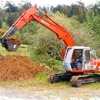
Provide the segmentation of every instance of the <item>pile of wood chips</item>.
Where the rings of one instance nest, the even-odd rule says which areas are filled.
[[[36,76],[41,72],[46,71],[46,72],[49,71],[49,68],[43,65],[37,63],[31,60],[30,60],[25,56],[16,55],[12,55],[8,57],[6,57],[2,55],[0,55],[0,80],[2,81],[6,81],[15,80],[13,81],[18,80],[24,80],[32,78]]]

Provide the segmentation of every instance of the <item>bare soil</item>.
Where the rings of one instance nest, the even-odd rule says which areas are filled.
[[[6,57],[2,55],[0,55],[0,80],[2,81],[6,81],[15,80],[13,81],[20,80],[24,80],[29,79],[36,76],[41,72],[45,71],[49,71],[49,68],[48,70],[47,66],[42,65],[31,60],[30,60],[25,56],[16,55],[12,55],[8,57]]]
[[[28,87],[28,89],[23,89],[19,87],[11,86],[4,86],[6,87],[1,87],[0,90],[0,100],[100,100],[100,89],[96,89],[83,87],[78,88],[72,87],[65,87],[67,88],[63,87],[54,87],[51,89],[40,87],[34,86],[36,87]]]

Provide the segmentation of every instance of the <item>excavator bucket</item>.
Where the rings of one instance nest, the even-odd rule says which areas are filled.
[[[5,41],[4,42],[4,47],[5,47],[7,51],[16,51],[19,47],[21,43],[22,42],[18,39],[14,37],[6,37]]]
[[[19,45],[10,40],[6,40],[8,41],[5,41],[5,47],[7,51],[16,51],[18,49]]]

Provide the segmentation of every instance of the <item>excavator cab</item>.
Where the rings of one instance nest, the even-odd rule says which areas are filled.
[[[97,62],[96,52],[95,51],[90,49],[90,47],[78,46],[72,46],[74,47],[69,47],[67,48],[63,62],[63,66],[66,71],[71,71],[75,70],[73,71],[77,70],[79,71],[86,70],[94,70],[96,67],[98,63]],[[80,59],[77,58],[81,57],[80,58]]]

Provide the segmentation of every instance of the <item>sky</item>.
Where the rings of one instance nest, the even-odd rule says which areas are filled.
[[[19,3],[21,3],[21,1],[26,1],[31,2],[32,5],[38,4],[36,5],[41,6],[52,6],[50,5],[57,6],[59,4],[71,5],[73,3],[77,3],[77,1],[81,1],[81,2],[85,3],[86,6],[91,4],[95,4],[96,2],[100,1],[100,0],[9,0],[7,1],[12,1],[17,5]],[[4,3],[8,0],[0,0],[0,5],[2,4],[6,4]]]

